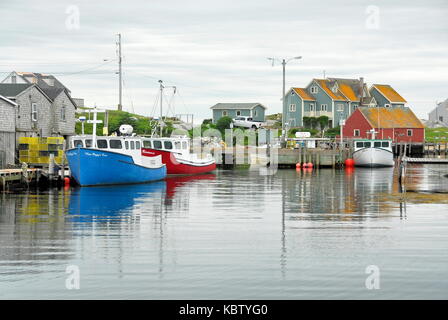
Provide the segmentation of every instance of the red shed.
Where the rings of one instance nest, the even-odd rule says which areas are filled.
[[[358,107],[346,121],[343,131],[344,138],[371,138],[369,131],[374,128],[376,132],[376,138],[381,139],[391,139],[395,142],[423,143],[425,139],[425,129],[421,122],[409,108],[405,107]]]

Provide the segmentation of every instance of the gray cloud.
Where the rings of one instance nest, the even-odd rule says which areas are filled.
[[[234,101],[259,101],[268,106],[271,113],[280,112],[281,80],[281,66],[271,66],[265,57],[303,56],[303,60],[291,62],[287,68],[287,86],[304,86],[314,77],[321,77],[324,69],[329,77],[364,77],[368,83],[389,83],[404,96],[420,117],[425,117],[436,101],[448,98],[448,5],[446,1],[365,1],[182,1],[7,1],[1,0],[0,8],[3,15],[0,21],[2,49],[0,53],[0,76],[11,70],[55,73],[72,91],[75,96],[84,97],[89,105],[113,106],[117,104],[117,89],[116,62],[111,62],[98,68],[104,58],[115,59],[115,34],[122,33],[124,61],[124,107],[143,114],[151,112],[157,90],[157,80],[162,79],[169,85],[177,85],[181,96],[176,99],[177,112],[194,112],[198,118],[211,117],[209,107],[217,102]],[[80,30],[68,30],[65,26],[68,5],[76,5],[80,12]],[[380,19],[378,29],[366,29],[366,8],[371,5],[378,6]],[[83,73],[69,73],[98,67]]]

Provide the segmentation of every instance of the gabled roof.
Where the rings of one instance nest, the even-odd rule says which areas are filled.
[[[308,94],[308,92],[303,88],[292,88],[296,94],[300,96],[303,100],[314,101],[315,101],[315,98]]]
[[[314,79],[323,90],[334,100],[343,101],[347,101],[347,100],[340,91],[338,88],[338,91],[336,93],[332,91],[329,87],[330,83],[329,84],[329,79]]]
[[[8,98],[14,98],[26,90],[31,87],[34,87],[44,95],[46,99],[47,99],[51,102],[54,102],[53,101],[40,87],[35,84],[18,84],[4,83],[0,83],[0,94]]]
[[[372,88],[376,88],[384,97],[392,103],[407,103],[407,101],[400,95],[389,85],[377,84],[373,84],[370,90],[372,90]]]
[[[368,97],[363,97],[362,100],[362,104],[365,105],[373,104],[376,105],[376,101],[374,97],[372,96]]]
[[[57,78],[52,75],[32,72],[15,72],[19,75],[26,81],[30,83],[36,84],[42,88],[63,88],[67,89]],[[47,80],[48,81],[54,82],[53,83],[52,85],[48,84]],[[30,82],[30,78],[32,79]]]
[[[0,94],[6,97],[15,97],[30,87],[34,85],[32,84],[16,84],[4,83],[0,83]]]
[[[265,109],[267,109],[265,106],[260,103],[218,103],[213,106],[209,109],[252,109],[256,107],[256,106],[260,106]]]
[[[404,107],[389,108],[385,107],[359,107],[358,109],[365,117],[371,125],[375,128],[424,128],[424,126],[421,122],[415,115],[410,108]]]
[[[44,93],[53,101],[63,92],[65,92],[67,96],[74,106],[77,108],[77,104],[76,103],[71,97],[67,89],[63,88],[50,88],[46,87],[48,88],[41,88]]]
[[[17,106],[17,103],[14,102],[7,98],[2,95],[0,95],[0,99],[3,100],[8,103],[14,106]]]

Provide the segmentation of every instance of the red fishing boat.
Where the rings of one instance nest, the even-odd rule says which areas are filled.
[[[160,138],[153,137],[149,138],[143,138],[143,146],[141,150],[142,156],[149,157],[153,157],[161,155],[162,159],[162,163],[166,164],[167,174],[185,175],[205,173],[210,172],[216,169],[216,164],[212,155],[208,154],[204,156],[200,156],[190,152],[190,140],[186,137],[164,137]]]

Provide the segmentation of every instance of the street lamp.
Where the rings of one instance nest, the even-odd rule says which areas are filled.
[[[272,62],[272,66],[274,66],[275,61],[276,61],[282,64],[283,70],[283,81],[282,100],[283,104],[282,117],[282,140],[283,144],[285,144],[287,135],[285,130],[286,124],[286,117],[287,111],[286,107],[285,90],[285,68],[286,64],[292,60],[298,60],[302,58],[302,56],[297,56],[292,58],[279,60],[280,59],[272,58],[266,58]]]

